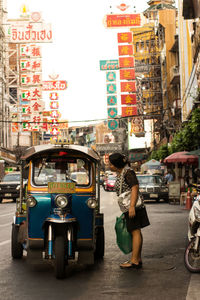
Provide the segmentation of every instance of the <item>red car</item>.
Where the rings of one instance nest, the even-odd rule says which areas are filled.
[[[104,190],[107,191],[114,191],[115,187],[116,176],[114,175],[108,175],[105,179],[104,183],[103,184]]]

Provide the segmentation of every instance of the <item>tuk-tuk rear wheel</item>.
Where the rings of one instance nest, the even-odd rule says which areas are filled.
[[[63,236],[56,236],[54,244],[54,249],[55,259],[54,263],[55,267],[55,275],[57,279],[61,279],[65,277],[65,251],[66,253],[65,246],[65,241]]]
[[[13,223],[12,226],[12,234],[11,249],[11,253],[13,258],[16,259],[21,259],[23,255],[23,248],[22,244],[18,242],[18,237],[19,227],[14,225]]]

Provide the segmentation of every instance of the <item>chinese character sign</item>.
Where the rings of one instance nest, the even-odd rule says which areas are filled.
[[[133,36],[132,32],[122,32],[124,33],[119,33],[117,34],[118,42],[119,43],[131,43],[133,40]]]

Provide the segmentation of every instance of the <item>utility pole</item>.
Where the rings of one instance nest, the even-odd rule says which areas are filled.
[[[7,56],[6,47],[6,38],[4,28],[6,12],[5,7],[5,0],[0,0],[0,122],[1,120],[0,129],[0,144],[3,148],[8,146],[8,131],[9,133],[8,126],[8,122],[5,122],[8,120],[9,112],[9,105],[7,95],[6,73],[6,67],[7,69],[6,62],[6,54]]]

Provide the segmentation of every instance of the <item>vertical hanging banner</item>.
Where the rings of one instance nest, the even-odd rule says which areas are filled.
[[[131,128],[130,132],[131,136],[133,134],[137,137],[143,137],[145,136],[144,127],[144,121],[143,117],[139,117],[140,116],[136,117],[133,117],[131,120]]]
[[[48,81],[43,81],[42,86],[43,91],[46,91],[50,92],[49,95],[50,103],[49,101],[50,113],[49,112],[50,120],[50,129],[51,141],[56,140],[60,133],[59,120],[61,113],[60,115],[59,108],[59,100],[58,102],[59,96],[58,91],[62,91],[66,89],[67,89],[67,82],[64,80],[56,80],[58,77],[58,75],[49,75],[50,79],[53,79]]]
[[[133,37],[132,32],[121,32],[123,33],[118,33],[117,35],[118,43],[132,43],[133,41]]]
[[[106,73],[106,81],[109,82],[113,82],[108,84],[107,85],[107,94],[109,94],[107,97],[108,116],[108,119],[117,117],[118,112],[117,109],[117,98],[116,91],[117,93],[116,78],[116,72],[114,71],[110,72],[110,71]],[[116,120],[108,120],[108,127],[110,130],[114,130],[118,128],[118,121]]]
[[[133,55],[133,45],[120,45],[119,44],[118,49],[119,56],[122,56]]]

